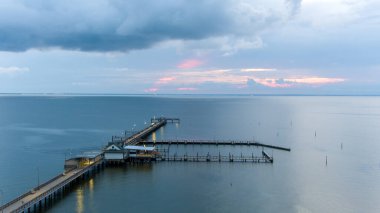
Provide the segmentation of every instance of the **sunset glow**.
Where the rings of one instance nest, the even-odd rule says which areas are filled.
[[[154,84],[156,89],[149,92],[157,92],[159,86],[168,86],[187,85],[184,87],[177,87],[176,91],[197,91],[194,86],[208,83],[227,84],[236,85],[236,88],[247,88],[246,85],[249,80],[252,80],[258,84],[270,88],[290,88],[305,85],[316,86],[320,85],[341,83],[346,80],[342,78],[332,78],[312,76],[292,77],[260,77],[255,74],[257,72],[265,72],[264,70],[273,71],[276,69],[254,69],[257,70],[261,70],[263,71],[253,71],[253,70],[241,72],[242,69],[214,69],[216,70],[186,71],[169,72],[167,76],[160,77]]]
[[[188,59],[190,60],[186,60],[177,65],[177,68],[184,69],[189,69],[197,67],[203,64],[203,62],[199,60],[195,59]]]

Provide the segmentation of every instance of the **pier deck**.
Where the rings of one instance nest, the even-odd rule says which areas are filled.
[[[158,118],[153,118],[151,119],[151,123],[157,123],[161,121],[162,120],[164,120],[170,123],[180,123],[180,119],[178,118],[172,118],[160,117]]]
[[[148,127],[138,132],[126,139],[123,143],[123,145],[135,145],[142,141],[142,140],[158,129],[163,126],[167,123],[167,119],[163,118],[159,118],[161,119],[156,119],[151,121],[155,121]]]
[[[271,145],[261,143],[254,141],[245,141],[225,140],[161,140],[157,141],[144,141],[141,143],[146,144],[167,145],[239,145],[254,146],[263,147],[281,150],[284,151],[291,151],[291,149],[290,148]]]
[[[189,162],[243,162],[262,163],[273,163],[273,158],[264,155],[264,153],[262,157],[251,155],[253,156],[233,155],[226,156],[222,155],[188,155],[184,154],[186,155],[174,155],[165,157],[161,157],[157,158],[157,161],[173,161],[182,162],[180,161]]]
[[[46,204],[46,199],[50,199],[58,193],[63,191],[66,186],[76,179],[93,169],[98,165],[102,164],[102,160],[94,163],[86,167],[82,168],[75,169],[70,171],[65,174],[61,174],[43,184],[20,196],[1,207],[0,208],[1,213],[26,212],[35,211],[37,207],[37,203],[41,207],[42,200],[45,200],[44,203]]]

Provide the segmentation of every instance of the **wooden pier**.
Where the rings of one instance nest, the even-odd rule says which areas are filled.
[[[100,160],[89,165],[85,167],[81,168],[74,169],[58,175],[50,180],[46,182],[41,185],[34,188],[30,191],[18,197],[4,205],[0,207],[0,212],[5,213],[17,213],[22,212],[24,213],[33,211],[35,212],[43,207],[48,205],[54,201],[58,196],[62,196],[64,192],[70,188],[74,183],[80,180],[84,179],[89,176],[96,171],[100,170],[104,165],[103,159]]]
[[[151,123],[157,123],[164,120],[169,123],[180,123],[180,119],[178,118],[172,118],[160,117],[158,118],[153,118],[151,119]]]
[[[143,141],[151,134],[168,123],[179,123],[181,119],[175,118],[167,118],[161,117],[151,119],[151,124],[142,130],[128,137],[114,137],[120,139],[116,141],[114,139],[107,146],[116,148],[108,152],[116,156],[122,156],[122,162],[136,162],[165,161],[200,162],[242,162],[265,163],[273,163],[273,158],[269,156],[266,152],[262,151],[262,156],[252,156],[235,155],[231,154],[227,155],[209,155],[186,155],[169,155],[169,152],[164,149],[157,149],[158,153],[153,159],[150,157],[139,157],[140,155],[133,157],[129,155],[128,151],[124,150],[124,146],[132,146],[149,144],[150,145],[195,145],[237,145],[258,146],[287,151],[290,151],[290,148],[282,147],[259,143],[254,141],[238,141],[200,140],[177,140],[155,141]],[[63,195],[65,191],[69,190],[72,185],[83,180],[101,169],[105,167],[107,159],[105,149],[98,153],[69,159],[65,161],[65,172],[56,176],[50,180],[20,196],[0,207],[0,212],[3,213],[35,212],[48,205],[53,203],[56,198]],[[124,159],[124,156],[129,156],[128,159]]]
[[[185,154],[183,155],[179,155],[175,154],[170,156],[161,156],[156,159],[158,161],[173,161],[182,162],[180,161],[187,162],[242,162],[263,163],[273,163],[273,158],[268,155],[263,151],[263,156],[255,156],[252,154],[251,156],[243,155],[237,155],[229,154],[228,156],[219,154],[220,155],[209,155],[211,154],[203,155],[189,155]]]
[[[291,149],[290,148],[271,145],[261,143],[254,141],[246,141],[226,140],[160,140],[156,141],[145,141],[141,142],[144,144],[167,145],[218,145],[236,145],[253,146],[270,148],[285,151],[291,151]]]
[[[179,119],[171,118],[158,118],[156,119],[151,119],[151,125],[140,131],[127,138],[123,141],[123,145],[136,145],[142,141],[143,139],[147,137],[155,131],[165,125],[169,121],[173,122],[173,120],[178,120],[179,123]]]

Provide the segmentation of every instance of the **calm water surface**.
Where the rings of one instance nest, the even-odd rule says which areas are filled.
[[[275,164],[229,163],[196,163],[162,162],[149,165],[108,168],[83,184],[76,187],[63,199],[58,202],[46,212],[124,212],[128,211],[149,212],[157,211],[162,212],[380,212],[380,97],[221,97],[51,97],[4,97],[0,99],[0,202],[6,202],[37,185],[39,177],[41,183],[63,171],[64,158],[86,151],[99,149],[110,140],[111,135],[121,135],[124,130],[140,129],[153,116],[181,117],[181,125],[168,125],[157,132],[156,139],[231,139],[246,140],[253,139],[266,143],[293,148],[291,152],[266,149],[274,156]],[[230,152],[238,154],[260,153],[261,148],[200,146],[170,146],[171,152],[185,153]]]

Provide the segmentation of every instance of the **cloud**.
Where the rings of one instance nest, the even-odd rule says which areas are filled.
[[[193,91],[197,90],[197,88],[191,87],[180,87],[175,90],[180,91]]]
[[[112,51],[127,51],[131,50],[149,48],[161,42],[173,40],[186,41],[221,40],[225,42],[221,48],[230,53],[242,48],[254,48],[260,45],[261,41],[258,34],[263,30],[287,18],[288,14],[292,12],[294,6],[289,10],[283,0],[277,0],[273,3],[266,3],[265,1],[231,0],[220,1],[206,0],[193,1],[161,0],[150,1],[146,0],[130,0],[126,1],[104,0],[95,1],[89,0],[84,0],[76,2],[59,0],[55,1],[48,1],[32,0],[28,1],[16,0],[3,0],[0,9],[0,51],[23,51],[34,48],[42,49],[51,48],[59,48],[72,50],[105,52]]]
[[[255,78],[254,80],[258,83],[268,87],[275,88],[282,88],[295,87],[301,85],[309,85],[318,86],[328,84],[332,84],[341,83],[347,80],[340,78],[332,78],[308,76],[303,76],[305,77],[298,77],[278,78]]]
[[[28,72],[29,70],[29,68],[27,67],[17,67],[11,66],[13,67],[0,67],[0,75],[4,74],[7,75],[12,75]]]
[[[152,88],[145,89],[144,91],[148,93],[154,93],[160,90],[158,89],[160,88],[156,88],[152,87]]]
[[[254,79],[248,78],[247,81],[246,86],[250,88],[263,87],[263,85],[256,82]]]
[[[340,83],[346,81],[346,79],[342,78],[334,78],[316,77],[304,77],[300,78],[291,78],[285,79],[286,81],[294,83],[309,84],[320,85],[325,84]]]
[[[247,71],[241,72],[245,69],[217,69],[189,71],[175,71],[166,73],[164,77],[159,78],[154,84],[153,88],[159,88],[164,87],[169,90],[171,88],[178,91],[185,90],[191,91],[187,88],[198,88],[202,85],[207,84],[233,85],[237,88],[256,87],[260,84],[260,88],[286,88],[306,86],[320,86],[330,84],[337,84],[347,81],[343,78],[338,78],[314,76],[297,76],[299,77],[285,76],[289,74],[281,74],[285,77],[277,77],[278,73],[274,73],[276,77],[275,78],[271,72],[267,72],[267,76],[257,75],[257,72],[265,72],[275,70],[270,68],[252,68]]]
[[[247,68],[239,70],[242,72],[265,72],[272,71],[276,71],[276,69],[274,68]]]
[[[302,0],[286,0],[286,2],[290,10],[291,14],[291,15],[295,15],[299,10],[301,6]]]
[[[281,78],[277,79],[273,78],[255,78],[254,80],[258,83],[266,87],[275,88],[287,88],[295,86],[295,85],[288,82],[285,79]]]
[[[203,64],[203,62],[199,60],[195,59],[191,59],[183,61],[181,63],[177,65],[177,68],[184,69],[189,69],[197,67]]]
[[[173,77],[163,77],[161,78],[155,83],[160,84],[166,84],[171,82],[175,80],[177,78]]]

